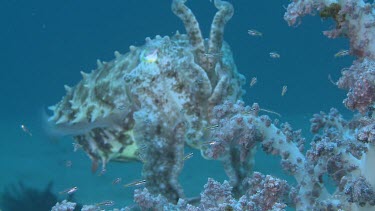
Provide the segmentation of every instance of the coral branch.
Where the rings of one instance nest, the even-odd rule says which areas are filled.
[[[355,61],[349,69],[345,69],[342,73],[342,76],[337,83],[338,87],[349,91],[347,97],[344,101],[344,103],[348,108],[353,110],[357,110],[364,114],[369,111],[368,109],[375,106],[375,62],[367,58],[366,59]]]
[[[249,187],[241,197],[237,200],[233,197],[232,188],[228,182],[224,181],[222,184],[210,178],[209,178],[207,183],[204,185],[204,189],[201,194],[199,205],[195,206],[182,199],[180,199],[176,205],[168,203],[161,195],[153,195],[146,189],[135,191],[135,201],[142,210],[153,208],[157,210],[174,210],[197,211],[232,210],[238,211],[247,210],[265,210],[282,211],[287,205],[281,202],[287,198],[290,190],[293,192],[287,184],[285,180],[281,180],[268,175],[262,175],[261,173],[255,172],[252,177],[246,178],[245,183],[247,183]]]
[[[298,0],[289,4],[286,12],[284,18],[290,25],[294,25],[297,19],[305,15],[319,11],[322,18],[331,18],[335,21],[336,25],[335,29],[323,33],[330,38],[341,37],[347,37],[350,41],[350,53],[360,59],[353,63],[352,67],[342,72],[342,76],[338,83],[338,87],[349,90],[348,97],[344,102],[349,109],[356,109],[363,114],[374,107],[375,99],[375,74],[373,65],[375,58],[375,30],[374,17],[375,11],[373,3],[367,3],[362,0],[345,0],[341,1],[335,0],[331,1],[323,0]]]
[[[317,10],[322,18],[333,18],[336,23],[336,28],[332,30],[323,32],[326,35],[332,38],[342,36],[350,38],[351,48],[351,53],[360,57],[368,57],[375,60],[375,37],[374,12],[375,12],[371,3],[366,3],[362,0],[345,0],[341,1],[335,0],[331,1],[325,0],[299,0],[293,2],[288,5],[287,11],[284,16],[289,25],[294,25],[298,19],[307,14],[313,13]]]
[[[60,204],[58,201],[54,207],[52,207],[51,211],[73,211],[75,209],[76,205],[76,203],[70,202],[69,202],[66,200],[62,201]]]

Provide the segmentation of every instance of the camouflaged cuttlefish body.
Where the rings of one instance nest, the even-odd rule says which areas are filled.
[[[146,141],[171,140],[174,135],[182,136],[186,143],[194,147],[199,148],[207,127],[208,113],[212,107],[226,100],[234,101],[240,98],[243,93],[241,86],[244,82],[244,77],[237,72],[229,46],[222,41],[223,26],[226,21],[214,20],[211,38],[206,40],[202,39],[198,25],[196,21],[188,21],[188,19],[195,19],[181,1],[175,0],[172,6],[173,11],[185,22],[187,35],[177,33],[171,37],[163,37],[157,36],[153,39],[147,38],[145,44],[140,47],[130,46],[130,52],[123,55],[115,51],[115,59],[109,62],[98,62],[98,68],[90,73],[82,73],[83,79],[74,87],[65,86],[67,92],[60,102],[49,108],[54,112],[48,121],[51,126],[51,130],[72,136],[83,148],[94,162],[100,161],[104,164],[110,160],[118,160],[123,161],[135,159],[142,159],[141,152]],[[214,1],[218,6],[222,1]],[[224,10],[216,6],[220,9],[218,13]],[[182,132],[174,134],[177,130]]]

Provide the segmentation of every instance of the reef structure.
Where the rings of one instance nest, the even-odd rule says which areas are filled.
[[[67,92],[60,102],[49,108],[54,114],[47,120],[51,131],[67,135],[71,135],[90,157],[93,162],[93,170],[101,161],[103,170],[108,161],[145,160],[142,175],[147,182],[146,186],[151,193],[161,194],[170,201],[175,202],[184,195],[178,181],[178,176],[183,166],[185,144],[200,149],[209,126],[209,114],[215,106],[226,101],[235,102],[240,99],[244,92],[241,87],[245,81],[244,76],[238,73],[229,45],[223,41],[224,26],[233,14],[233,8],[230,3],[219,0],[214,0],[214,5],[218,10],[212,22],[209,39],[203,38],[198,22],[190,9],[184,4],[187,0],[172,0],[172,11],[183,21],[187,34],[176,33],[173,37],[156,36],[154,39],[146,38],[146,43],[140,47],[130,46],[130,52],[123,55],[115,51],[115,59],[109,62],[98,62],[98,67],[90,73],[81,72],[83,79],[73,87],[64,86]]]

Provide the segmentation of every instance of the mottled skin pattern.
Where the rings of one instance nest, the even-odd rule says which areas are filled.
[[[172,37],[163,37],[157,36],[153,39],[147,38],[145,45],[138,47],[131,46],[129,53],[122,55],[115,53],[116,58],[108,63],[98,62],[98,68],[89,74],[82,73],[84,79],[72,88],[66,87],[67,93],[59,103],[51,107],[53,114],[49,119],[52,131],[72,135],[83,148],[94,162],[94,168],[99,160],[103,163],[103,169],[109,160],[122,160],[136,159],[144,161],[143,177],[147,181],[146,186],[152,193],[160,193],[170,200],[175,202],[184,195],[178,181],[178,176],[183,166],[184,150],[185,143],[199,149],[204,139],[209,120],[208,114],[214,106],[228,100],[234,102],[242,97],[243,91],[241,87],[244,83],[244,77],[238,73],[229,47],[223,40],[224,25],[229,20],[233,13],[232,4],[219,0],[214,1],[215,5],[219,10],[215,16],[211,29],[210,39],[205,41],[202,37],[198,24],[193,14],[184,4],[184,0],[173,0],[172,9],[175,14],[183,20],[188,35],[177,34]]]

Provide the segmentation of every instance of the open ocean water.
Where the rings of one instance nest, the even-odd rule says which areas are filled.
[[[74,200],[82,204],[92,204],[105,200],[113,200],[118,207],[132,204],[133,188],[124,188],[120,185],[112,185],[112,181],[118,177],[122,178],[123,184],[140,178],[141,163],[109,163],[106,174],[99,176],[91,173],[91,162],[83,151],[73,152],[72,138],[53,139],[47,136],[41,125],[41,114],[47,107],[56,103],[65,95],[64,84],[72,86],[81,80],[80,71],[89,72],[96,67],[96,60],[108,61],[114,59],[113,52],[127,53],[130,45],[140,46],[144,44],[144,38],[167,35],[172,36],[176,31],[185,32],[182,22],[170,10],[171,0],[128,0],[52,1],[0,0],[0,7],[0,107],[0,210],[5,211],[17,211],[8,208],[14,203],[20,203],[23,194],[32,194],[31,189],[43,191],[51,181],[51,192],[57,196],[59,201],[63,200],[66,196],[57,193],[75,185],[80,188],[74,195]],[[331,20],[322,21],[318,15],[305,17],[299,27],[289,27],[282,17],[289,0],[275,1],[258,1],[232,0],[236,13],[225,28],[225,39],[231,46],[239,72],[245,75],[247,79],[243,100],[249,105],[256,101],[262,107],[282,114],[281,122],[289,121],[294,129],[302,129],[304,136],[311,140],[309,132],[309,120],[313,114],[322,111],[328,112],[331,107],[336,107],[347,116],[351,114],[342,106],[342,101],[345,97],[345,92],[334,86],[328,79],[329,73],[333,79],[338,79],[341,69],[350,65],[353,57],[334,58],[334,54],[340,50],[349,48],[348,39],[328,39],[321,32],[334,26]],[[194,156],[186,163],[180,180],[184,187],[187,196],[197,196],[207,181],[207,177],[212,177],[221,182],[227,178],[219,162],[203,160],[196,151]],[[209,28],[216,9],[209,0],[188,0],[187,4],[197,17],[205,37],[208,37]],[[259,153],[256,160],[255,170],[289,179],[279,169],[278,158],[270,159]],[[23,201],[30,211],[38,211],[49,210],[31,202]],[[255,29],[263,33],[263,37],[251,37],[246,31],[250,29]],[[277,51],[282,56],[278,59],[269,58],[270,51]],[[252,77],[257,77],[258,81],[255,86],[250,87],[249,82]],[[288,90],[285,96],[281,96],[281,87],[287,84]],[[24,125],[31,131],[32,137],[21,129],[20,125]],[[71,166],[67,168],[67,162],[71,162]]]

